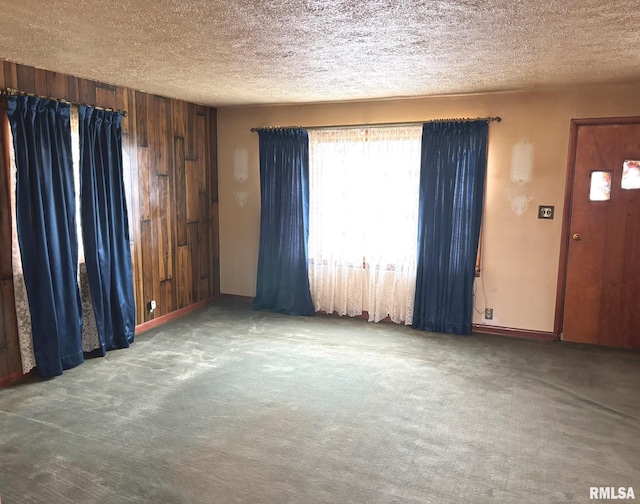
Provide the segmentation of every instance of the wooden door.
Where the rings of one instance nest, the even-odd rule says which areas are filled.
[[[567,182],[568,215],[565,211],[565,237],[566,277],[562,315],[562,340],[628,348],[640,348],[640,186],[640,162],[637,166],[633,161],[640,161],[640,118],[577,120],[572,122],[572,144]]]

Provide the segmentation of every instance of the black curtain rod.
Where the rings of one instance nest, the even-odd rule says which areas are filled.
[[[352,129],[371,127],[373,128],[378,127],[405,126],[417,126],[426,123],[455,122],[485,121],[490,122],[501,122],[502,118],[498,116],[494,117],[461,118],[441,119],[413,122],[366,124],[340,125],[314,126],[287,126],[265,127],[257,127],[251,128],[251,132],[296,128],[311,130],[322,129]]]
[[[77,106],[84,105],[98,110],[121,113],[125,117],[128,115],[126,111],[111,108],[101,107],[90,105],[83,103],[78,103],[63,99],[59,98],[49,97],[21,91],[12,88],[8,88],[5,90],[0,90],[0,95],[9,96],[15,95],[20,96],[36,97],[42,99],[46,99],[63,103]]]

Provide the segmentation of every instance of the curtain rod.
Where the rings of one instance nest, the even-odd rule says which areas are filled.
[[[339,125],[315,126],[288,126],[266,127],[254,127],[249,131],[253,132],[294,128],[298,128],[310,130],[323,129],[353,129],[369,127],[411,126],[416,126],[428,123],[453,122],[488,121],[486,122],[501,122],[502,118],[498,116],[493,117],[462,118],[440,119],[436,119],[424,121],[411,122],[407,122],[367,124]]]
[[[26,92],[10,88],[6,88],[6,90],[0,90],[0,95],[10,96],[14,95],[21,96],[33,97],[55,101],[62,103],[78,106],[83,105],[99,110],[113,112],[121,113],[125,117],[128,115],[126,111],[111,108],[101,107],[90,105],[83,103],[79,103],[59,98],[49,97]]]

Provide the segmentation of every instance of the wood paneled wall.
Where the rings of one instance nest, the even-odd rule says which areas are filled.
[[[207,299],[219,292],[217,157],[216,110],[198,105],[7,62],[1,62],[0,89],[11,88],[34,94],[127,111],[122,123],[124,176],[127,193],[137,320],[139,324]],[[11,239],[7,179],[8,153],[3,148],[0,152],[0,311],[0,378],[21,370],[16,328],[11,261]],[[6,104],[4,98],[0,105],[2,138],[7,135]],[[147,304],[154,299],[158,305],[153,315],[147,311]]]

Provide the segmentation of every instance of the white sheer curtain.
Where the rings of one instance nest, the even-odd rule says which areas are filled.
[[[316,311],[355,316],[367,311],[370,321],[379,321],[387,317],[397,323],[412,323],[415,290],[421,134],[421,126],[402,127],[325,129],[309,131],[310,153],[310,203],[309,270],[311,292]]]
[[[17,234],[16,209],[16,185],[17,177],[14,146],[10,128],[7,128],[10,135],[9,143],[10,147],[9,194],[12,234],[12,269],[17,326],[23,374],[28,374],[36,365],[35,356],[33,346],[31,316],[23,273],[21,256]]]

